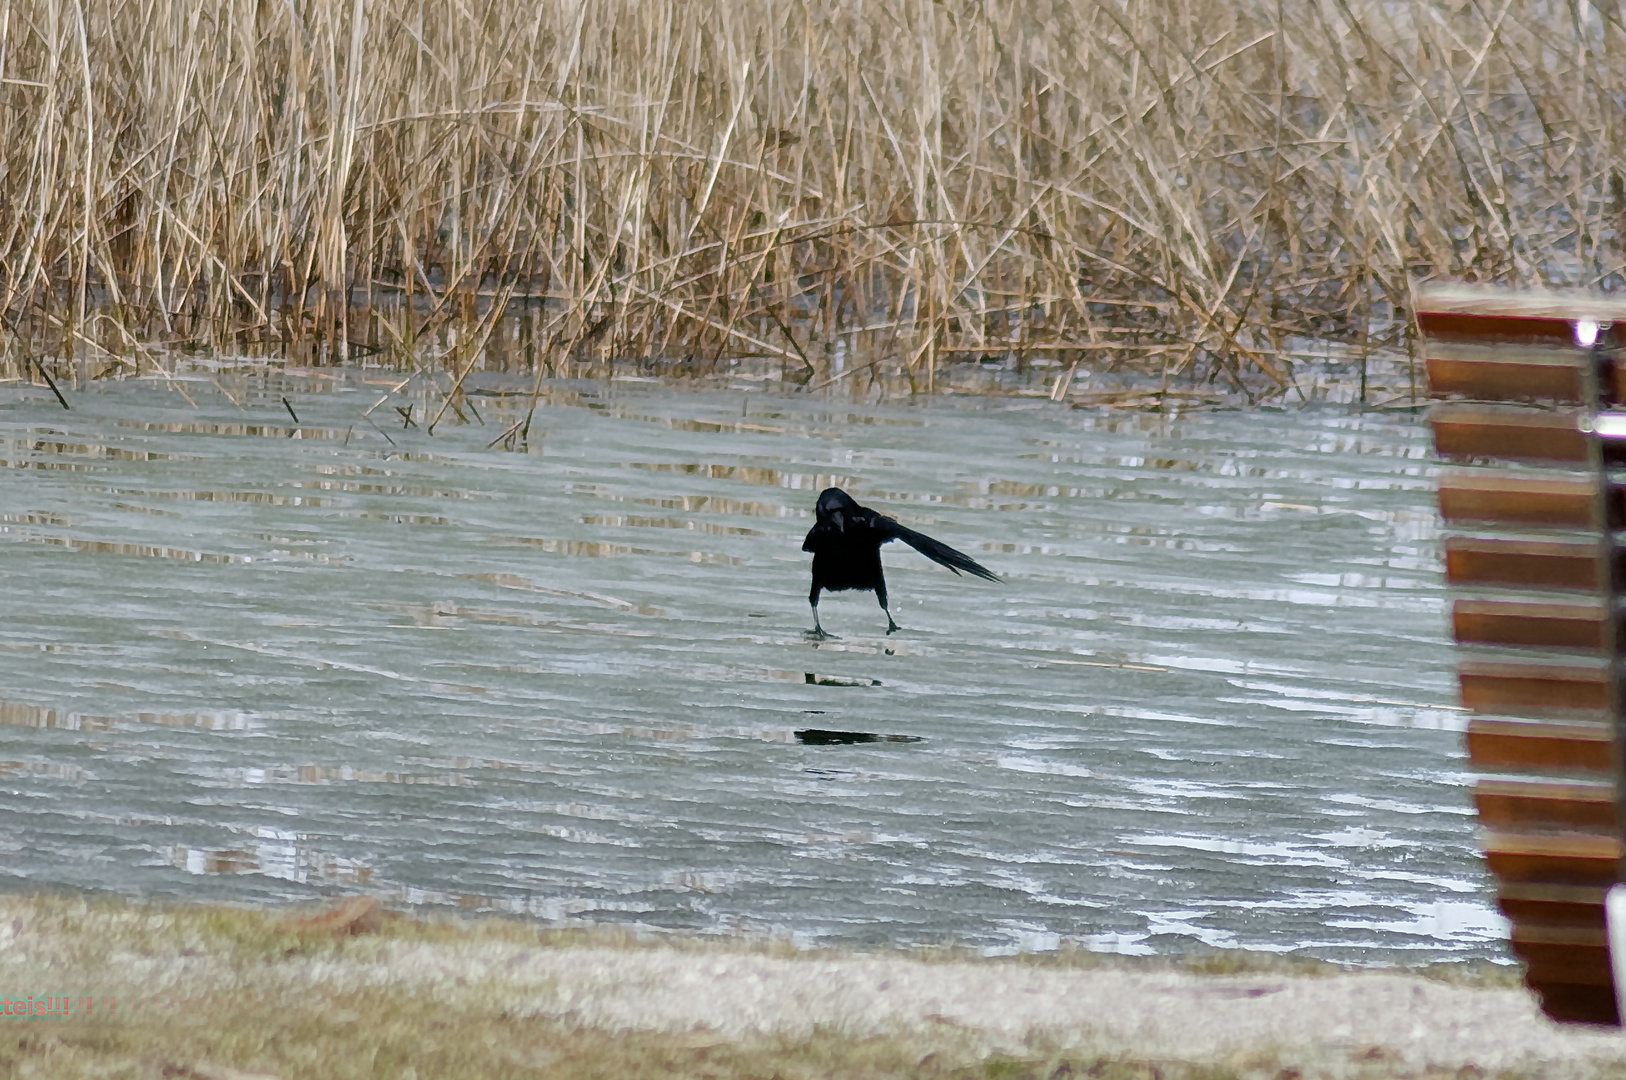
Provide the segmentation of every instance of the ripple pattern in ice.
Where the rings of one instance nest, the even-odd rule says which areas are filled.
[[[0,881],[184,897],[281,900],[358,886],[402,900],[700,929],[757,928],[849,943],[959,940],[994,949],[1076,942],[1140,952],[1193,942],[1353,957],[1500,955],[1500,930],[1476,853],[1454,697],[1425,433],[1418,420],[1333,409],[1162,417],[1068,411],[1046,403],[945,401],[872,407],[750,392],[675,392],[643,385],[553,387],[524,454],[485,448],[515,416],[508,398],[480,397],[483,426],[406,429],[360,414],[380,393],[360,379],[223,378],[186,385],[108,384],[76,393],[73,413],[19,387],[0,391]],[[955,577],[901,547],[886,558],[900,634],[890,639],[868,594],[826,597],[823,621],[841,640],[805,642],[807,559],[798,549],[816,491],[831,483],[966,551],[1006,577],[1003,587]],[[877,732],[922,740],[804,745],[797,729]]]

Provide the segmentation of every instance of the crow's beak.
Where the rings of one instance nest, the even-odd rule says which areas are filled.
[[[832,518],[838,530],[844,532],[844,514],[839,510],[832,513]]]

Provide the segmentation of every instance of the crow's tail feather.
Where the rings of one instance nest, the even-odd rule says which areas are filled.
[[[957,573],[964,572],[989,581],[998,582],[1003,580],[967,555],[930,537],[895,523],[892,530],[896,539],[900,539],[929,559]]]

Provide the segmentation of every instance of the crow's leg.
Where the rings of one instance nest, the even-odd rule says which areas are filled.
[[[811,588],[809,600],[815,624],[813,630],[807,632],[807,636],[821,640],[832,636],[823,630],[819,621],[818,606],[821,587],[816,581]]]
[[[888,619],[887,635],[891,635],[899,629],[893,620],[887,605],[887,594],[884,579],[879,579],[875,587],[875,591],[878,602]]]

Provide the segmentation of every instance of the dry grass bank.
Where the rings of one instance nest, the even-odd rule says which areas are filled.
[[[644,938],[612,930],[553,931],[510,921],[436,922],[393,917],[363,936],[337,937],[294,924],[286,914],[226,908],[177,908],[47,897],[0,897],[0,983],[16,994],[90,994],[103,1004],[100,1018],[68,1022],[0,1017],[0,1072],[15,1077],[161,1077],[194,1080],[342,1080],[354,1077],[481,1078],[764,1077],[941,1078],[1201,1080],[1434,1077],[1581,1078],[1617,1075],[1626,1058],[1618,1037],[1557,1028],[1541,1019],[1528,995],[1497,972],[1465,971],[1446,981],[1413,973],[1356,973],[1328,964],[1233,955],[1188,963],[1078,955],[993,961],[954,954],[799,952],[773,943]]]
[[[853,375],[915,392],[937,388],[944,365],[990,355],[1090,369],[1119,366],[1276,393],[1290,380],[1296,338],[1312,334],[1363,346],[1406,302],[1408,279],[1419,274],[1608,286],[1620,283],[1626,35],[1617,4],[1439,0],[1210,3],[1205,0],[714,0],[425,3],[406,0],[0,0],[0,366],[92,378],[163,362],[164,348],[194,347],[332,361],[364,354],[461,375],[477,365],[577,374],[621,364],[697,373],[749,356],[814,385]]]

